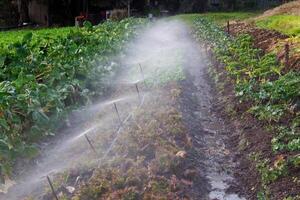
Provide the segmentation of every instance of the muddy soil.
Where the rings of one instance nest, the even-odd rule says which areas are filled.
[[[231,134],[231,129],[224,122],[219,113],[215,111],[214,106],[217,100],[215,91],[208,73],[209,60],[201,47],[195,45],[191,48],[195,50],[187,55],[186,54],[185,72],[187,79],[181,82],[182,90],[182,94],[180,100],[181,111],[194,145],[194,158],[197,162],[197,167],[205,180],[203,184],[194,189],[199,191],[199,187],[201,192],[195,199],[212,200],[239,200],[246,199],[244,196],[245,193],[243,188],[238,185],[234,177],[234,171],[237,161],[233,160],[234,155],[226,144]]]

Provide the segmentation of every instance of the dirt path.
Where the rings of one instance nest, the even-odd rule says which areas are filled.
[[[237,186],[233,177],[233,170],[236,163],[234,163],[232,154],[225,144],[228,139],[227,135],[230,134],[230,130],[214,110],[214,104],[217,101],[214,92],[214,88],[211,86],[208,71],[209,62],[205,53],[198,45],[193,44],[190,48],[191,49],[186,56],[185,71],[187,79],[181,82],[183,93],[181,99],[181,108],[185,122],[189,128],[189,131],[192,138],[195,150],[194,155],[198,169],[204,178],[205,188],[203,184],[199,186],[204,193],[199,196],[201,199],[220,200],[239,200],[246,199],[231,191],[232,188],[239,193],[243,193],[241,188]]]

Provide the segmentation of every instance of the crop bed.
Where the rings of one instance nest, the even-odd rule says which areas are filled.
[[[38,154],[38,148],[34,144],[42,138],[53,135],[58,128],[64,125],[62,122],[70,111],[80,106],[91,103],[95,98],[105,93],[108,87],[112,78],[117,72],[120,67],[111,62],[111,58],[122,50],[125,43],[137,34],[137,28],[145,22],[140,19],[127,19],[120,22],[108,22],[95,27],[86,22],[84,28],[68,28],[33,31],[9,32],[10,37],[6,37],[8,33],[1,33],[0,38],[7,38],[0,42],[0,159],[0,178],[12,174],[12,167],[16,158],[21,157],[32,158]]]
[[[300,40],[296,37],[288,37],[288,36],[276,31],[259,28],[251,24],[240,22],[238,23],[234,23],[230,25],[230,34],[236,36],[242,34],[250,34],[253,39],[253,43],[255,47],[261,49],[267,53],[273,52],[272,53],[276,54],[278,60],[284,65],[285,61],[285,45],[289,43],[289,50],[290,48],[289,57],[289,65],[285,67],[282,71],[284,73],[291,71],[291,70],[298,71],[300,70],[300,56],[299,52]]]
[[[265,54],[259,49],[253,48],[253,40],[251,36],[246,34],[233,38],[228,35],[220,28],[208,20],[200,17],[194,21],[193,25],[195,32],[195,37],[202,43],[204,43],[209,52],[211,52],[212,59],[218,61],[213,63],[214,67],[210,68],[222,95],[228,88],[228,83],[233,86],[235,103],[244,106],[239,110],[235,110],[228,104],[225,109],[231,116],[238,113],[245,119],[249,113],[256,118],[257,123],[262,124],[262,130],[269,133],[263,137],[266,141],[252,141],[256,143],[251,145],[251,139],[244,138],[243,148],[248,148],[253,145],[258,148],[250,148],[253,152],[248,152],[247,156],[254,164],[260,175],[260,180],[261,188],[256,189],[258,193],[256,198],[263,199],[294,199],[299,198],[299,193],[300,183],[299,179],[300,159],[300,109],[299,105],[300,89],[300,74],[296,71],[282,72],[284,67],[278,63],[275,55],[270,53]],[[290,188],[284,187],[285,190],[278,190],[278,185],[288,184]],[[254,134],[252,137],[260,138]],[[256,134],[263,134],[261,131]],[[227,97],[222,97],[224,101]],[[266,145],[270,149],[265,149]],[[260,143],[266,143],[262,145]]]

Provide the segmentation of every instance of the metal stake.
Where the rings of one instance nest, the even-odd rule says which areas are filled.
[[[117,107],[117,105],[114,101],[113,105],[114,103],[114,107],[120,123],[121,126],[122,124],[121,118]]]
[[[286,44],[285,45],[285,67],[289,67],[289,56],[290,48],[288,43]]]
[[[59,200],[58,197],[55,192],[53,185],[49,176],[47,176],[47,179],[49,184],[52,191],[53,197],[57,200]]]
[[[138,96],[139,100],[141,101],[140,91],[139,90],[138,83],[135,84],[135,85]]]
[[[87,134],[84,135],[89,145],[95,154],[98,155],[96,150],[93,145]]]

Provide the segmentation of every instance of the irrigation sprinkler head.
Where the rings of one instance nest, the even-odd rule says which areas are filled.
[[[90,147],[97,157],[98,155],[98,154],[92,143],[87,134],[83,135],[85,136],[86,140],[88,143]]]
[[[115,111],[117,115],[120,125],[121,127],[123,123],[122,122],[119,112],[116,102],[113,103]]]
[[[57,200],[59,200],[57,195],[55,191],[51,180],[49,176],[47,176],[47,180],[52,192],[53,197]]]

